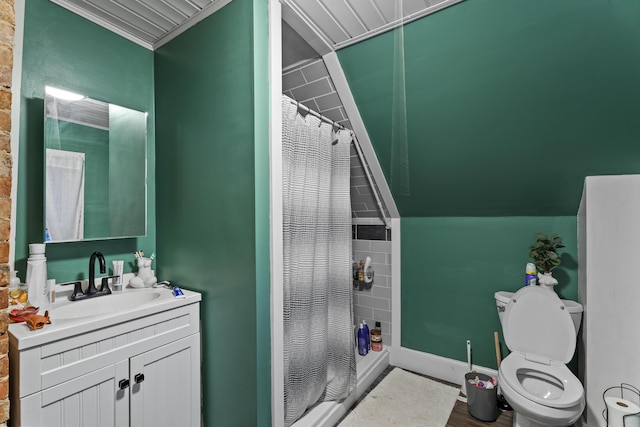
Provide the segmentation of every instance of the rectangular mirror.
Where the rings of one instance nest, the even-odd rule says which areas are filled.
[[[88,98],[84,96],[47,86],[45,90],[45,121],[44,125],[45,159],[45,242],[66,242],[144,236],[146,232],[146,155],[147,113]]]

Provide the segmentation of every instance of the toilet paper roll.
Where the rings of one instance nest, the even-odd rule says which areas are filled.
[[[640,427],[640,415],[635,415],[627,416],[627,415],[640,413],[640,406],[632,402],[615,397],[605,397],[605,403],[607,407],[607,414],[608,418],[607,423],[608,427]]]

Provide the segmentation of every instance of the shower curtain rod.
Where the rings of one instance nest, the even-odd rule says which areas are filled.
[[[296,105],[299,110],[302,109],[308,113],[333,126],[341,130],[347,129],[342,125],[322,115],[296,100],[290,99],[290,102],[295,105]]]
[[[360,146],[358,141],[356,139],[352,130],[350,130],[351,134],[351,142],[354,146],[367,178],[371,189],[375,197],[376,203],[386,228],[391,229],[390,225],[385,213],[384,208],[377,191],[372,178]],[[295,100],[285,95],[291,103],[297,106],[298,110],[301,109],[327,123],[342,130],[347,130],[344,126],[326,117]]]

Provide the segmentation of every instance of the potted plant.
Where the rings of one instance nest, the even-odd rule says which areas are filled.
[[[550,236],[542,233],[535,234],[536,240],[530,247],[529,257],[533,259],[536,267],[539,272],[538,275],[539,284],[550,289],[558,283],[556,279],[552,277],[551,271],[562,263],[557,250],[565,247],[562,242],[562,238],[558,234],[554,233]]]

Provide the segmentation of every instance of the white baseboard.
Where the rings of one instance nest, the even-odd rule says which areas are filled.
[[[431,354],[402,347],[398,349],[392,349],[390,356],[390,364],[405,369],[462,386],[462,390],[466,395],[466,390],[464,378],[465,374],[469,372],[468,363]],[[480,373],[492,376],[497,379],[498,372],[496,370],[480,366],[473,365],[472,369]]]

